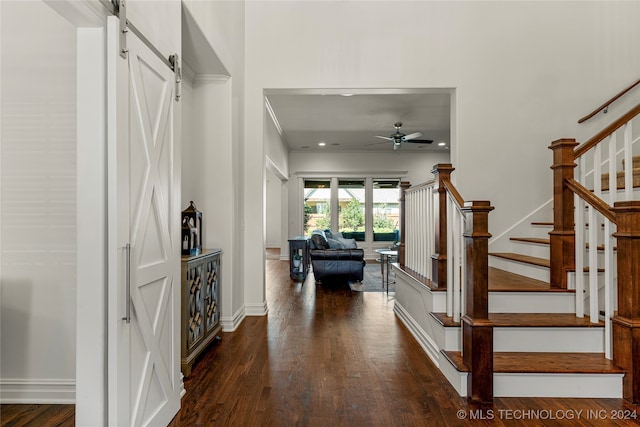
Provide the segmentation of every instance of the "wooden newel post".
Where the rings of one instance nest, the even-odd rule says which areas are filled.
[[[491,235],[488,231],[488,214],[493,208],[488,201],[467,201],[462,209],[466,217],[466,224],[464,234],[466,257],[466,283],[464,283],[466,298],[466,314],[461,318],[463,329],[463,362],[470,370],[467,387],[469,397],[472,401],[481,402],[491,402],[493,398],[493,324],[488,318],[488,241]]]
[[[434,174],[435,182],[434,192],[439,193],[436,199],[438,205],[435,211],[435,245],[434,252],[432,256],[432,282],[437,285],[438,289],[447,289],[447,199],[446,188],[442,185],[443,181],[449,181],[451,174],[455,169],[451,164],[436,164],[433,168],[432,173]]]
[[[553,172],[553,205],[554,227],[550,234],[550,283],[553,288],[567,289],[567,271],[575,268],[575,238],[574,215],[574,193],[566,186],[566,178],[574,178],[574,170],[576,166],[574,148],[579,144],[573,139],[560,139],[553,142],[549,147],[553,152],[553,164],[551,168]]]
[[[613,210],[617,219],[617,232],[613,234],[617,239],[618,300],[618,312],[612,319],[613,351],[613,360],[616,365],[626,370],[623,382],[623,395],[624,399],[634,403],[640,403],[640,201],[615,202]]]
[[[399,221],[400,231],[398,251],[398,262],[402,268],[405,266],[406,250],[406,208],[405,204],[406,198],[406,192],[410,187],[410,183],[406,181],[400,181],[400,216]]]

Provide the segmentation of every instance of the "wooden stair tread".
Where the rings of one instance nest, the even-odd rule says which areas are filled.
[[[512,241],[530,243],[542,244],[546,245],[550,245],[550,239],[544,238],[540,238],[520,237],[511,237],[510,240]]]
[[[495,352],[494,357],[494,373],[533,373],[566,374],[625,374],[624,370],[614,365],[613,361],[605,358],[603,353],[561,353],[539,352]],[[442,351],[443,354],[459,372],[469,372],[470,370],[464,365],[461,352],[451,351]]]
[[[576,292],[573,290],[554,288],[547,282],[546,282],[493,267],[489,267],[488,282],[489,292],[536,292]]]
[[[489,253],[489,255],[501,258],[520,262],[538,266],[549,268],[550,266],[550,261],[547,259],[525,255],[513,253]]]
[[[604,327],[604,322],[591,323],[589,317],[578,318],[575,314],[571,313],[489,313],[489,318],[492,322],[494,327],[560,327],[565,328],[569,327],[590,328],[600,328]],[[440,323],[443,327],[460,327],[460,322],[454,322],[452,317],[448,317],[446,313],[433,312],[429,314]]]
[[[554,223],[552,222],[535,221],[530,223],[532,224],[530,225],[539,226],[544,226],[553,227]]]

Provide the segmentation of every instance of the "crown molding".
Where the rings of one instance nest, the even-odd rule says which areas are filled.
[[[194,84],[221,83],[226,83],[231,77],[227,75],[207,74],[195,74],[193,82]]]
[[[196,74],[193,70],[191,66],[186,62],[185,62],[183,58],[182,63],[182,72],[183,78],[190,82],[192,85],[194,82],[194,80],[196,76]]]

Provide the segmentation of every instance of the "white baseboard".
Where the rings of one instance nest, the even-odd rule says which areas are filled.
[[[238,326],[239,326],[246,316],[245,308],[242,307],[236,311],[233,316],[229,317],[221,317],[221,327],[223,332],[232,332],[236,330]]]
[[[267,303],[265,300],[263,303],[247,304],[245,304],[245,309],[247,317],[248,316],[263,316],[267,315],[268,311]]]
[[[52,379],[0,379],[0,403],[5,404],[75,404],[76,396],[76,380]]]
[[[186,390],[184,386],[184,375],[181,371],[180,375],[179,394],[181,400],[186,394]]]
[[[469,373],[465,372],[461,372],[456,369],[447,359],[443,357],[443,361],[440,365],[440,369],[443,374],[458,393],[462,397],[466,397],[468,394],[468,379]]]
[[[434,340],[427,334],[404,308],[396,301],[394,307],[394,311],[397,316],[407,328],[434,364],[435,366],[439,368],[441,354],[440,350]]]

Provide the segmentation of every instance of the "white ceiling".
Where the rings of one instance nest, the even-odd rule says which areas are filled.
[[[448,89],[357,90],[353,89],[314,90],[269,90],[265,91],[268,102],[281,129],[283,138],[291,150],[316,150],[339,151],[346,150],[393,151],[393,143],[375,137],[375,135],[388,136],[395,132],[394,123],[399,121],[403,123],[401,132],[408,134],[415,132],[422,132],[423,136],[417,139],[432,139],[434,144],[402,144],[401,150],[430,151],[447,151],[450,147],[450,115],[452,90]],[[326,147],[318,147],[319,142],[326,142]],[[446,147],[439,146],[438,142],[446,142]],[[353,94],[353,96],[344,96],[340,94]]]

